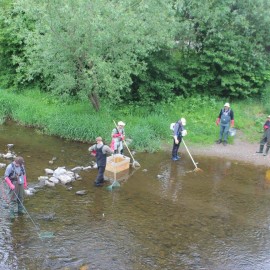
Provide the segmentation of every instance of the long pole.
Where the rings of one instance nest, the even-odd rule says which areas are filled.
[[[195,170],[200,170],[197,166],[189,150],[188,149],[188,148],[185,143],[184,139],[182,137],[182,141],[191,159],[195,167]]]
[[[23,204],[19,198],[14,190],[13,191],[17,199],[22,206],[29,217],[31,221],[35,227],[37,231],[38,236],[41,238],[39,232],[38,234],[39,229],[35,222],[34,222],[32,218]]]

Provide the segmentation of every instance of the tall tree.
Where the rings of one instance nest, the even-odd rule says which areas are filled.
[[[175,24],[175,17],[172,1],[139,0],[60,0],[54,1],[16,0],[15,7],[37,22],[34,29],[26,29],[23,33],[26,43],[25,54],[14,58],[18,66],[19,77],[21,80],[42,79],[47,90],[63,97],[72,95],[82,98],[89,98],[95,109],[99,110],[99,97],[105,96],[116,103],[129,92],[132,81],[131,76],[140,72],[146,68],[145,58],[151,53],[164,46],[169,47],[173,45]]]
[[[194,0],[184,0],[178,2],[178,16],[179,20],[183,26],[179,32],[180,40],[179,45],[179,49],[182,53],[182,61],[179,61],[179,70],[183,79],[186,83],[181,86],[184,92],[189,88],[191,92],[209,93],[223,96],[240,97],[246,97],[251,96],[259,92],[265,82],[269,80],[267,73],[269,69],[270,60],[269,55],[269,44],[270,30],[269,26],[270,18],[270,0],[265,0],[249,1],[243,0],[210,0],[201,2]],[[186,27],[187,31],[183,31]]]

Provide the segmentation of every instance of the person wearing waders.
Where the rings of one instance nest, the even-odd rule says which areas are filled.
[[[107,158],[107,154],[112,154],[114,153],[109,146],[106,145],[105,146],[101,137],[97,137],[96,140],[96,144],[95,144],[88,149],[91,153],[92,151],[92,155],[95,155],[98,169],[98,174],[95,181],[95,186],[99,187],[103,186],[104,182],[104,174],[106,166]]]
[[[186,124],[186,119],[184,118],[182,118],[176,122],[173,129],[173,141],[172,156],[172,160],[175,161],[179,160],[180,158],[179,154],[178,156],[178,151],[182,140],[183,134],[185,130],[184,127]]]
[[[229,132],[229,128],[232,127],[233,129],[234,125],[234,114],[232,109],[230,109],[230,105],[229,103],[225,103],[224,106],[223,110],[222,108],[217,119],[216,120],[216,124],[217,126],[220,125],[220,130],[219,139],[215,142],[218,144],[222,143],[222,137],[223,139],[223,145],[226,146],[227,144],[228,136]]]
[[[112,140],[111,145],[110,145],[112,150],[113,150],[115,154],[123,154],[123,142],[125,139],[125,131],[124,129],[125,123],[121,121],[120,120],[117,124],[117,127],[112,130],[112,135],[111,133]]]
[[[260,142],[260,146],[259,151],[255,152],[258,153],[263,153],[264,145],[266,145],[266,149],[264,154],[263,154],[264,156],[268,155],[268,154],[270,147],[270,114],[267,118],[267,120],[264,125],[263,127],[264,129],[264,133],[262,138]]]
[[[8,197],[9,195],[10,205],[9,203],[10,218],[13,219],[15,218],[15,208],[18,207],[18,214],[25,214],[24,206],[23,205],[24,195],[24,191],[27,187],[27,182],[26,173],[24,165],[24,160],[21,156],[17,156],[12,163],[8,165],[5,171],[5,180],[9,188]]]

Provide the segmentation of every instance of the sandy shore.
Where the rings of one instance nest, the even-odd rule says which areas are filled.
[[[189,144],[187,138],[185,141],[191,154],[193,155],[214,156],[218,157],[227,158],[231,160],[235,160],[260,166],[266,166],[270,168],[270,150],[267,156],[264,156],[255,152],[259,150],[259,143],[250,143],[246,141],[240,131],[238,131],[234,139],[233,144],[229,144],[226,146],[221,145],[223,144],[218,144],[214,143],[209,146],[197,146],[199,145],[194,146]],[[185,146],[181,142],[180,152],[185,151]],[[264,149],[265,150],[266,146]]]

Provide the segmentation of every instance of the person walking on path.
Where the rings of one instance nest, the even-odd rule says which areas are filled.
[[[270,147],[270,114],[267,118],[267,119],[263,127],[264,129],[264,133],[260,142],[260,146],[259,151],[255,152],[258,153],[263,153],[264,145],[266,145],[266,149],[264,154],[263,154],[264,156],[268,155],[268,154]]]
[[[95,144],[87,149],[91,152],[94,152],[95,157],[96,155],[96,159],[98,170],[98,174],[95,181],[95,186],[99,187],[103,185],[104,181],[104,174],[106,166],[107,158],[107,154],[112,154],[115,152],[108,146],[106,144],[105,146],[101,137],[97,137],[96,140],[96,144]]]
[[[177,121],[174,125],[173,130],[173,141],[172,156],[172,160],[175,161],[179,160],[180,158],[180,156],[178,154],[178,152],[182,139],[183,136],[186,135],[186,131],[184,128],[184,127],[186,124],[186,120],[185,118],[181,118],[181,119]]]
[[[223,145],[226,146],[228,138],[229,130],[230,126],[232,129],[234,126],[234,113],[232,109],[230,109],[230,105],[229,103],[225,103],[224,106],[223,110],[222,108],[217,119],[216,120],[216,124],[217,126],[220,125],[220,130],[219,139],[215,142],[218,144],[222,143],[222,137],[223,139]]]
[[[121,121],[120,120],[117,124],[117,128],[116,126],[112,131],[111,138],[112,136],[111,148],[114,152],[115,154],[120,153],[118,154],[123,154],[123,140],[125,140],[125,131],[124,129],[125,123]]]
[[[12,163],[7,166],[4,177],[7,184],[9,188],[8,196],[10,201],[9,209],[10,213],[10,218],[13,219],[15,218],[15,209],[18,205],[18,214],[25,214],[24,206],[23,205],[24,195],[24,191],[27,187],[27,182],[26,173],[24,165],[24,160],[21,156],[17,156]]]

